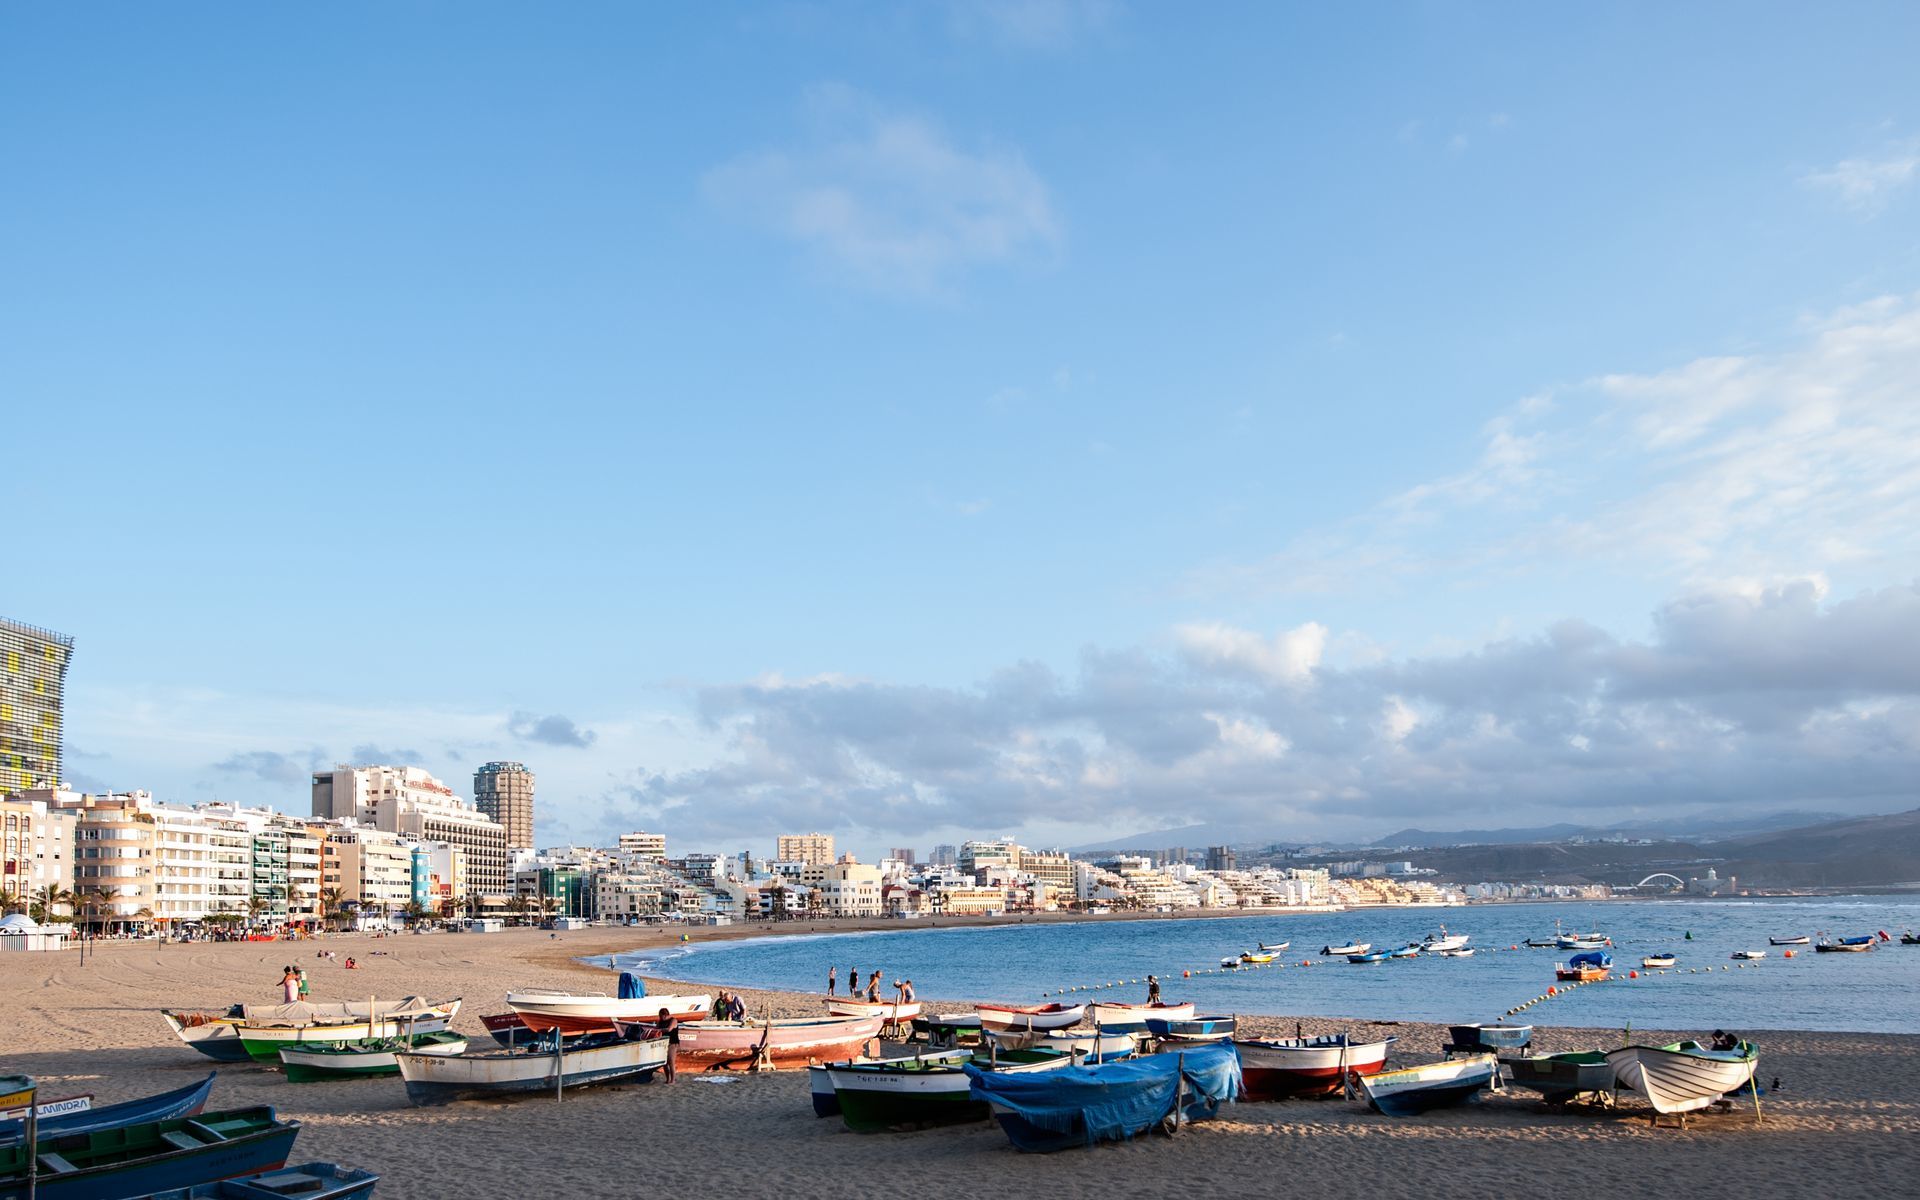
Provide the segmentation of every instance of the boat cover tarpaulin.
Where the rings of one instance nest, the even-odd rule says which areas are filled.
[[[316,1024],[339,1024],[366,1020],[372,1017],[404,1016],[410,1013],[426,1014],[435,1007],[423,998],[417,996],[399,1000],[316,1004],[308,1002],[271,1005],[242,1005],[242,1016],[247,1023],[259,1026],[296,1026]]]
[[[1191,1114],[1197,1101],[1207,1111],[1235,1098],[1242,1092],[1238,1054],[1229,1043],[1093,1066],[1073,1066],[1029,1074],[1005,1074],[982,1070],[970,1064],[964,1068],[971,1081],[971,1098],[1007,1108],[1035,1127],[1060,1135],[1080,1136],[1087,1145],[1103,1140],[1121,1140],[1150,1129],[1173,1112],[1178,1098]]]
[[[1569,965],[1575,967],[1587,967],[1610,968],[1612,964],[1612,959],[1610,954],[1604,951],[1595,951],[1573,955],[1569,960]]]
[[[624,971],[620,973],[617,998],[622,999],[634,999],[641,998],[646,995],[644,982],[634,973]]]

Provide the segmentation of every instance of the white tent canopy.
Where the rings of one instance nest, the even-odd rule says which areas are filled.
[[[25,914],[15,913],[0,919],[0,951],[29,950],[58,950],[64,948],[70,929],[65,925],[40,925]]]

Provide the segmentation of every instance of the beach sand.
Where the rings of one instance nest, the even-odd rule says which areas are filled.
[[[412,1109],[397,1078],[295,1085],[263,1066],[213,1064],[179,1044],[156,1011],[275,1001],[283,963],[307,967],[315,1001],[414,994],[466,1000],[456,1027],[488,1045],[477,1017],[504,1009],[503,992],[522,985],[611,992],[614,978],[571,961],[574,956],[664,944],[661,932],[589,930],[551,937],[540,931],[395,937],[339,936],[306,943],[104,944],[96,955],[11,953],[0,959],[0,1071],[38,1075],[46,1097],[92,1091],[100,1104],[178,1086],[219,1067],[212,1107],[270,1104],[303,1123],[294,1158],[335,1160],[380,1172],[384,1200],[520,1197],[718,1196],[732,1198],[893,1195],[932,1200],[948,1197],[1266,1195],[1305,1189],[1322,1196],[1394,1193],[1476,1196],[1594,1191],[1624,1197],[1704,1194],[1914,1196],[1920,1183],[1920,1036],[1742,1031],[1762,1046],[1761,1080],[1782,1079],[1757,1124],[1751,1104],[1691,1118],[1688,1129],[1652,1128],[1635,1098],[1614,1115],[1550,1114],[1522,1090],[1419,1118],[1389,1119],[1343,1099],[1236,1105],[1175,1135],[1043,1156],[1017,1154],[991,1124],[861,1136],[811,1114],[805,1072],[581,1090],[568,1095]],[[1303,1019],[1304,1031],[1397,1034],[1395,1065],[1434,1059],[1445,1032],[1432,1026]],[[818,996],[745,991],[753,1015],[818,1015]],[[1540,1050],[1590,1049],[1609,1038],[1592,1031],[1541,1029]],[[1294,1019],[1243,1018],[1243,1030],[1292,1036]],[[360,970],[314,957],[321,948],[358,959]],[[930,1007],[963,1009],[966,998],[947,998]],[[651,991],[694,990],[651,980]]]

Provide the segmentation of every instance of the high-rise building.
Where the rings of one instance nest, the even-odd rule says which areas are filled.
[[[0,794],[28,789],[61,787],[63,772],[63,716],[64,682],[73,647],[73,638],[26,624],[0,619]]]
[[[834,863],[834,840],[832,836],[815,832],[801,835],[780,835],[777,839],[776,860],[801,862],[811,866],[825,867]]]
[[[624,858],[643,858],[660,859],[666,857],[666,838],[664,834],[658,834],[641,831],[619,834],[617,844],[618,852]]]
[[[317,817],[339,820],[350,818],[384,832],[402,835],[422,843],[445,842],[460,848],[464,855],[468,893],[503,904],[511,892],[505,827],[471,807],[427,771],[419,768],[376,765],[359,767],[344,766],[312,776],[312,814]]]
[[[1236,865],[1236,854],[1230,846],[1209,846],[1206,852],[1206,869],[1210,871],[1233,871]]]
[[[915,866],[915,850],[911,848],[891,848],[888,857],[901,863],[906,866]]]
[[[958,850],[953,844],[937,844],[933,849],[928,861],[929,865],[936,866],[954,866],[958,860]]]
[[[534,849],[534,803],[535,775],[519,762],[489,762],[478,769],[474,776],[474,803],[477,810],[502,825],[506,831],[506,843],[509,850]]]

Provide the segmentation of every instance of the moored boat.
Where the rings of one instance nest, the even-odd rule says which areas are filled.
[[[857,1058],[881,1032],[886,1021],[880,1017],[830,1017],[791,1019],[769,1019],[758,1022],[698,1021],[679,1026],[680,1042],[675,1062],[694,1069],[744,1070],[762,1066],[778,1068],[803,1066],[815,1061],[836,1061]]]
[[[289,1045],[316,1042],[334,1042],[445,1031],[459,1011],[461,1002],[458,998],[437,1004],[412,996],[404,1000],[317,1004],[302,1002],[278,1005],[243,1005],[243,1018],[236,1023],[236,1031],[250,1059],[277,1065],[280,1050]]]
[[[1490,1086],[1497,1088],[1499,1076],[1498,1061],[1492,1054],[1482,1054],[1363,1076],[1357,1081],[1369,1104],[1378,1111],[1391,1116],[1407,1116],[1468,1101]]]
[[[1822,953],[1845,952],[1863,952],[1875,949],[1876,939],[1871,936],[1837,939],[1823,939],[1814,945],[1815,951]]]
[[[1252,951],[1242,952],[1239,956],[1239,961],[1251,964],[1265,964],[1274,961],[1275,953],[1263,951],[1257,953]]]
[[[28,1196],[27,1155],[37,1156],[38,1173],[32,1184],[37,1200],[120,1200],[284,1167],[300,1127],[297,1121],[279,1121],[271,1107],[257,1106],[41,1139],[31,1148],[20,1142],[0,1148],[0,1200],[23,1200]]]
[[[1900,941],[1902,945],[1920,945],[1920,936],[1911,931],[1907,931],[1902,934]]]
[[[1547,937],[1545,938],[1528,938],[1523,944],[1530,948],[1557,948],[1559,943],[1557,937]]]
[[[398,1074],[397,1054],[455,1055],[468,1052],[468,1039],[449,1030],[418,1035],[326,1043],[305,1043],[280,1050],[280,1058],[289,1083]]]
[[[38,1104],[42,1114],[36,1119],[36,1137],[41,1140],[97,1132],[137,1124],[185,1118],[198,1114],[203,1108],[218,1074],[212,1073],[198,1082],[143,1098],[102,1106],[90,1106],[75,1112],[46,1115],[46,1105]],[[0,1121],[0,1145],[15,1144],[24,1140],[26,1131],[24,1119]]]
[[[1734,960],[1759,960],[1767,957],[1767,950],[1736,950],[1730,957]]]
[[[1466,947],[1470,940],[1470,935],[1449,934],[1443,926],[1438,934],[1430,935],[1420,943],[1419,949],[1431,952],[1441,953]]]
[[[1677,962],[1677,957],[1670,953],[1661,953],[1642,957],[1642,968],[1670,968],[1675,966]]]
[[[277,1170],[151,1194],[138,1200],[284,1200],[289,1196],[301,1200],[364,1200],[371,1196],[380,1177],[372,1172],[324,1162],[311,1162]]]
[[[973,1097],[966,1065],[996,1075],[1050,1072],[1072,1064],[1070,1056],[1050,1050],[1019,1050],[987,1056],[975,1055],[953,1060],[916,1059],[827,1065],[824,1070],[833,1088],[839,1111],[847,1128],[862,1132],[956,1124],[988,1118],[988,1104]]]
[[[1158,1002],[1146,1004],[1132,1004],[1097,1002],[1088,1006],[1088,1014],[1093,1024],[1103,1031],[1119,1030],[1136,1032],[1146,1030],[1150,1020],[1185,1021],[1194,1018],[1195,1006],[1190,1002]]]
[[[1388,951],[1373,951],[1346,955],[1347,961],[1354,964],[1366,964],[1386,961],[1393,955]]]
[[[1275,944],[1259,943],[1259,949],[1263,952],[1278,953],[1286,951],[1290,946],[1290,940]]]
[[[1324,957],[1337,957],[1368,953],[1372,948],[1370,943],[1351,942],[1345,945],[1325,945],[1320,953]]]
[[[1007,1074],[966,1066],[973,1098],[986,1101],[1016,1150],[1046,1152],[1103,1141],[1128,1139],[1171,1120],[1181,1123],[1208,1119],[1240,1093],[1240,1062],[1230,1045],[1208,1045],[1093,1066],[1072,1066],[1031,1074]]]
[[[584,1033],[604,1030],[615,1023],[655,1024],[663,1008],[675,1021],[696,1021],[704,1019],[712,1007],[710,995],[609,996],[604,994],[583,994],[541,989],[526,989],[507,992],[506,1003],[534,1033],[542,1033],[559,1028],[564,1033]]]
[[[1605,1058],[1613,1072],[1615,1085],[1646,1097],[1657,1114],[1683,1113],[1703,1108],[1727,1094],[1750,1085],[1758,1062],[1758,1048],[1743,1040],[1733,1050],[1713,1051],[1691,1040],[1658,1047],[1628,1046],[1607,1052]]]
[[[1344,1034],[1309,1038],[1250,1040],[1235,1040],[1234,1045],[1241,1062],[1246,1099],[1264,1101],[1341,1091],[1348,1079],[1381,1071],[1395,1038],[1389,1037],[1379,1041],[1359,1042]]]
[[[645,1080],[664,1064],[669,1049],[666,1037],[651,1037],[585,1039],[557,1055],[548,1051],[492,1050],[453,1055],[399,1053],[395,1056],[410,1102],[417,1106],[441,1105],[459,1100],[494,1097],[616,1082]]]
[[[1591,951],[1571,956],[1569,960],[1555,969],[1556,979],[1563,981],[1592,982],[1608,978],[1612,963],[1611,955],[1603,951]]]
[[[1556,946],[1561,949],[1594,950],[1611,947],[1611,938],[1596,931],[1585,934],[1567,934],[1557,935],[1555,941]]]
[[[1393,949],[1387,952],[1388,958],[1411,958],[1420,956],[1423,948],[1418,944],[1411,944]]]
[[[1774,936],[1769,936],[1769,943],[1774,946],[1810,945],[1811,939],[1808,935],[1793,935],[1784,937]]]
[[[1438,952],[1440,956],[1451,958],[1465,958],[1474,957],[1475,949],[1471,947],[1460,947],[1451,949],[1442,950]]]
[[[1048,1030],[1069,1028],[1079,1023],[1087,1011],[1087,1005],[1069,1005],[1056,1002],[1037,1006],[1020,1006],[983,1004],[978,1006],[977,1015],[982,1029]]]

